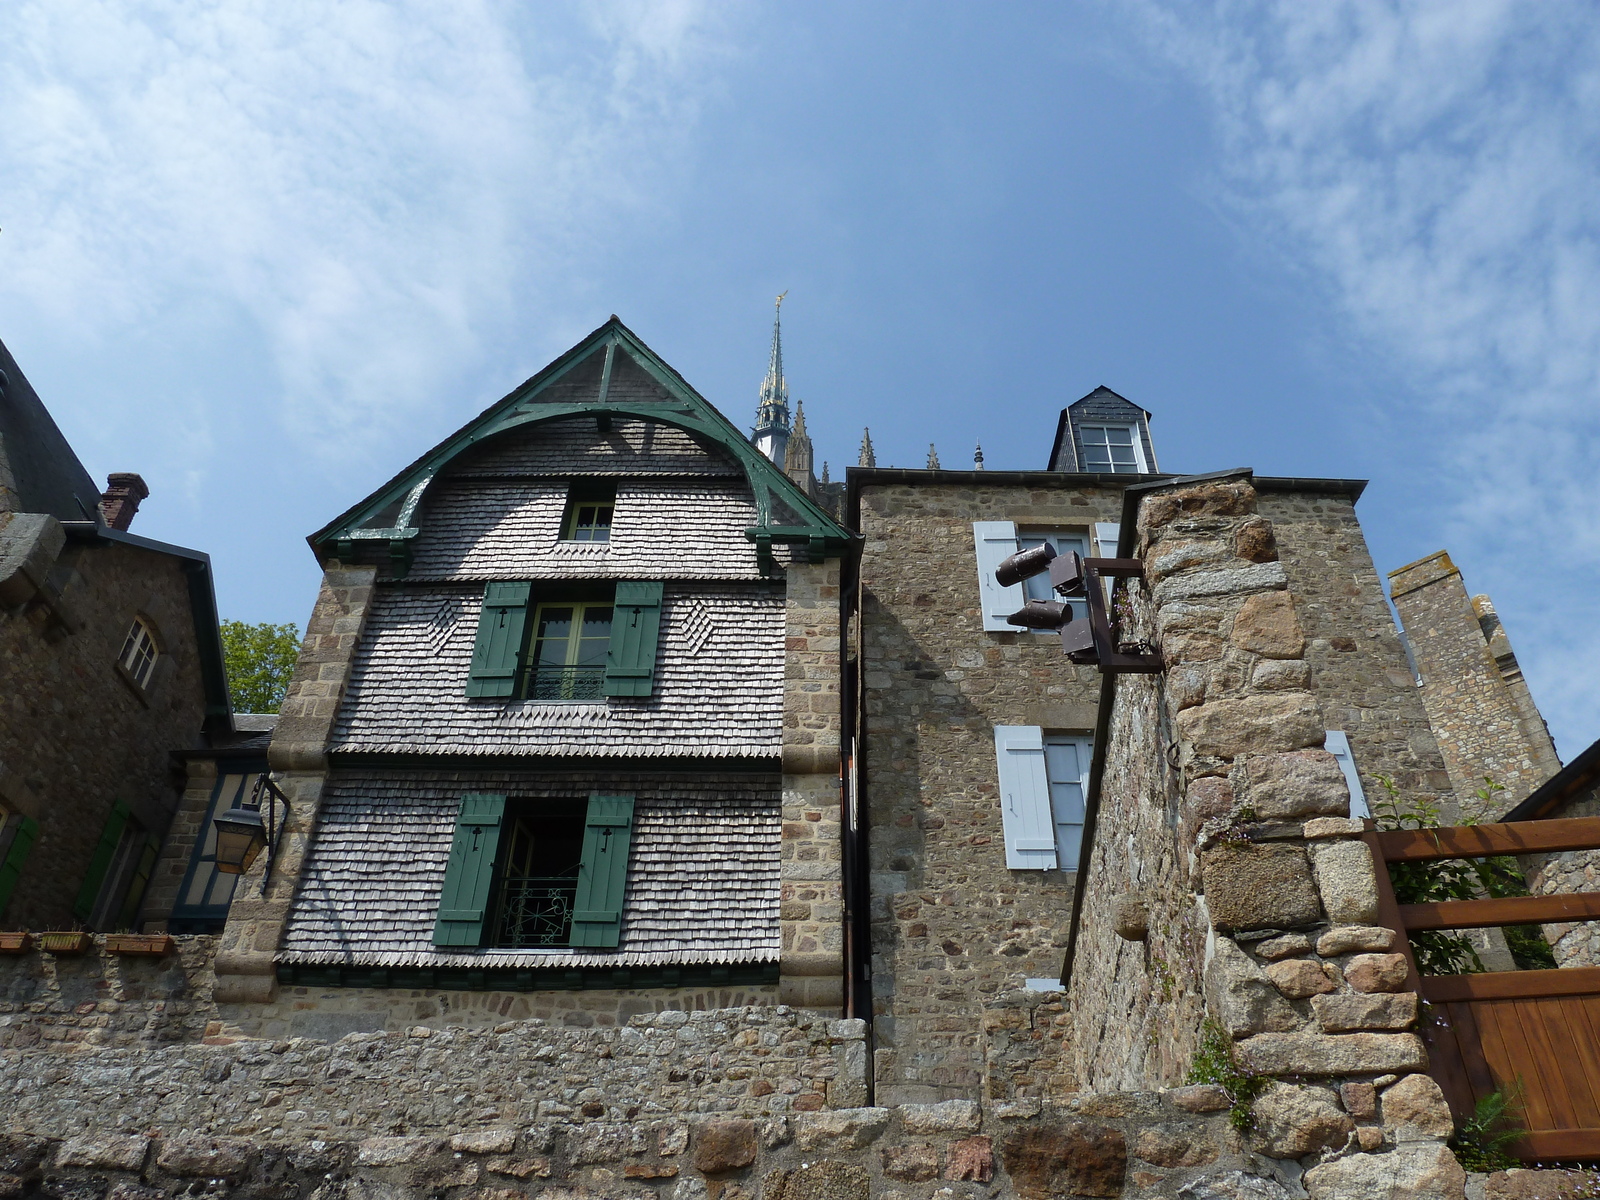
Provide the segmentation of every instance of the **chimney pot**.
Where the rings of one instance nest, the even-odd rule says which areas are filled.
[[[103,519],[108,526],[119,531],[127,531],[143,499],[148,497],[150,491],[141,476],[135,473],[118,472],[109,474],[107,478],[107,489],[102,495],[99,505]]]

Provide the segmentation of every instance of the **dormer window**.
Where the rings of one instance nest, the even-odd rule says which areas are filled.
[[[582,542],[609,542],[615,502],[615,489],[610,486],[600,487],[574,485],[570,492],[561,537],[563,541]]]
[[[1084,459],[1083,470],[1093,473],[1148,473],[1137,432],[1133,426],[1111,425],[1083,425],[1080,430]]]
[[[135,618],[118,659],[120,665],[140,688],[148,687],[159,653],[153,632],[143,619]]]

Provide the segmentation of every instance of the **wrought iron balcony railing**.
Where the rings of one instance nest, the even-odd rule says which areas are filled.
[[[602,699],[604,694],[604,666],[537,666],[532,670],[528,698],[535,700],[564,701]]]
[[[534,948],[564,946],[569,943],[577,880],[575,876],[508,878],[503,885],[499,945],[512,948]]]

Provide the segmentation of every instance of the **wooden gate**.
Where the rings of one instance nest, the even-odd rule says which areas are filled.
[[[1472,1114],[1476,1101],[1496,1091],[1519,1094],[1526,1133],[1513,1149],[1526,1162],[1600,1158],[1600,967],[1482,973],[1456,976],[1419,976],[1407,932],[1466,929],[1600,919],[1600,892],[1397,905],[1386,864],[1600,848],[1600,818],[1576,818],[1404,831],[1368,831],[1364,836],[1379,868],[1380,921],[1396,930],[1410,969],[1408,985],[1432,1006],[1431,1018],[1422,1022],[1430,1056],[1430,1070],[1458,1119]]]

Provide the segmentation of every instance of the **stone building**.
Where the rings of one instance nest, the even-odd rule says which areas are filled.
[[[1115,558],[1129,487],[1165,478],[1140,470],[1153,462],[1148,413],[1102,387],[1063,411],[1051,463],[1089,461],[1116,469],[1098,472],[908,471],[858,467],[850,472],[846,522],[863,536],[858,578],[851,590],[852,654],[859,663],[852,728],[868,848],[861,858],[858,944],[872,947],[856,968],[871,981],[878,1096],[889,1103],[1072,1089],[1078,1084],[1065,1064],[1034,1077],[1005,1069],[989,1045],[989,1030],[1020,1015],[996,1010],[1020,989],[1057,989],[1078,879],[1084,804],[1105,680],[1092,668],[1068,663],[1056,635],[1017,629],[1005,617],[1049,592],[1042,576],[1005,590],[995,585],[994,568],[1009,554],[1049,540],[1058,551]],[[1382,774],[1419,799],[1449,799],[1450,784],[1354,512],[1360,481],[1258,478],[1259,515],[1240,535],[1236,552],[1295,589],[1298,615],[1287,613],[1277,595],[1259,600],[1262,644],[1281,634],[1284,647],[1235,648],[1210,630],[1180,621],[1163,630],[1162,645],[1200,664],[1168,675],[1171,689],[1196,694],[1244,685],[1243,671],[1286,706],[1301,696],[1314,696],[1328,750],[1346,778],[1357,815]]]
[[[127,532],[148,489],[137,474],[113,474],[104,493],[97,489],[8,351],[0,345],[0,911],[6,928],[115,930],[133,928],[179,795],[168,753],[201,747],[231,729],[209,560],[205,554]]]
[[[1389,572],[1391,595],[1406,632],[1421,695],[1460,804],[1459,815],[1482,821],[1496,819],[1562,769],[1554,744],[1521,671],[1506,632],[1487,595],[1469,596],[1460,574],[1447,553],[1441,551]],[[1504,788],[1481,799],[1488,778]]]
[[[328,1033],[403,1027],[425,1017],[446,1024],[498,1023],[508,1014],[610,1024],[644,1011],[785,1002],[837,1012],[843,1000],[839,851],[839,571],[850,537],[784,473],[615,318],[311,538],[325,581],[266,757],[290,803],[284,846],[270,867],[264,855],[232,904],[217,960],[217,994],[239,1030]]]

